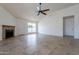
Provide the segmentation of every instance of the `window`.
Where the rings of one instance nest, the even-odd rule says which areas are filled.
[[[34,23],[28,23],[28,32],[36,32],[36,24]]]

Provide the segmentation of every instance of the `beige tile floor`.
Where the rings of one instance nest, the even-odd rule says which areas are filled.
[[[79,40],[78,39],[74,39],[71,37],[63,37],[65,38],[59,37],[46,35],[40,34],[36,35],[38,34],[30,34],[28,35],[20,36],[13,38],[11,38],[6,40],[0,41],[0,54],[3,55],[75,55],[79,54]]]

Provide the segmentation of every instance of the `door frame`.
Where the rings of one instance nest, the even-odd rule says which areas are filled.
[[[64,16],[63,19],[63,38],[64,36],[64,18],[69,17],[73,17],[74,19],[73,20],[73,28],[74,26],[73,31],[73,39],[75,35],[74,36],[75,29],[74,31],[75,26],[74,25],[75,25],[74,21],[75,17],[74,15],[71,16]]]

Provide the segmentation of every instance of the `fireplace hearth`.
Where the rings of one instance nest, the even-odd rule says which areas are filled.
[[[13,26],[3,25],[2,28],[2,37],[3,39],[7,39],[13,37],[14,37],[15,30],[15,26]]]

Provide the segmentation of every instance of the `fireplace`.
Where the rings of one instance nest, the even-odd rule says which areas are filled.
[[[13,37],[14,37],[15,30],[15,26],[13,26],[3,25],[2,28],[2,37],[3,39],[7,39]]]
[[[5,39],[12,37],[14,37],[14,30],[12,30],[6,29],[5,32]]]

